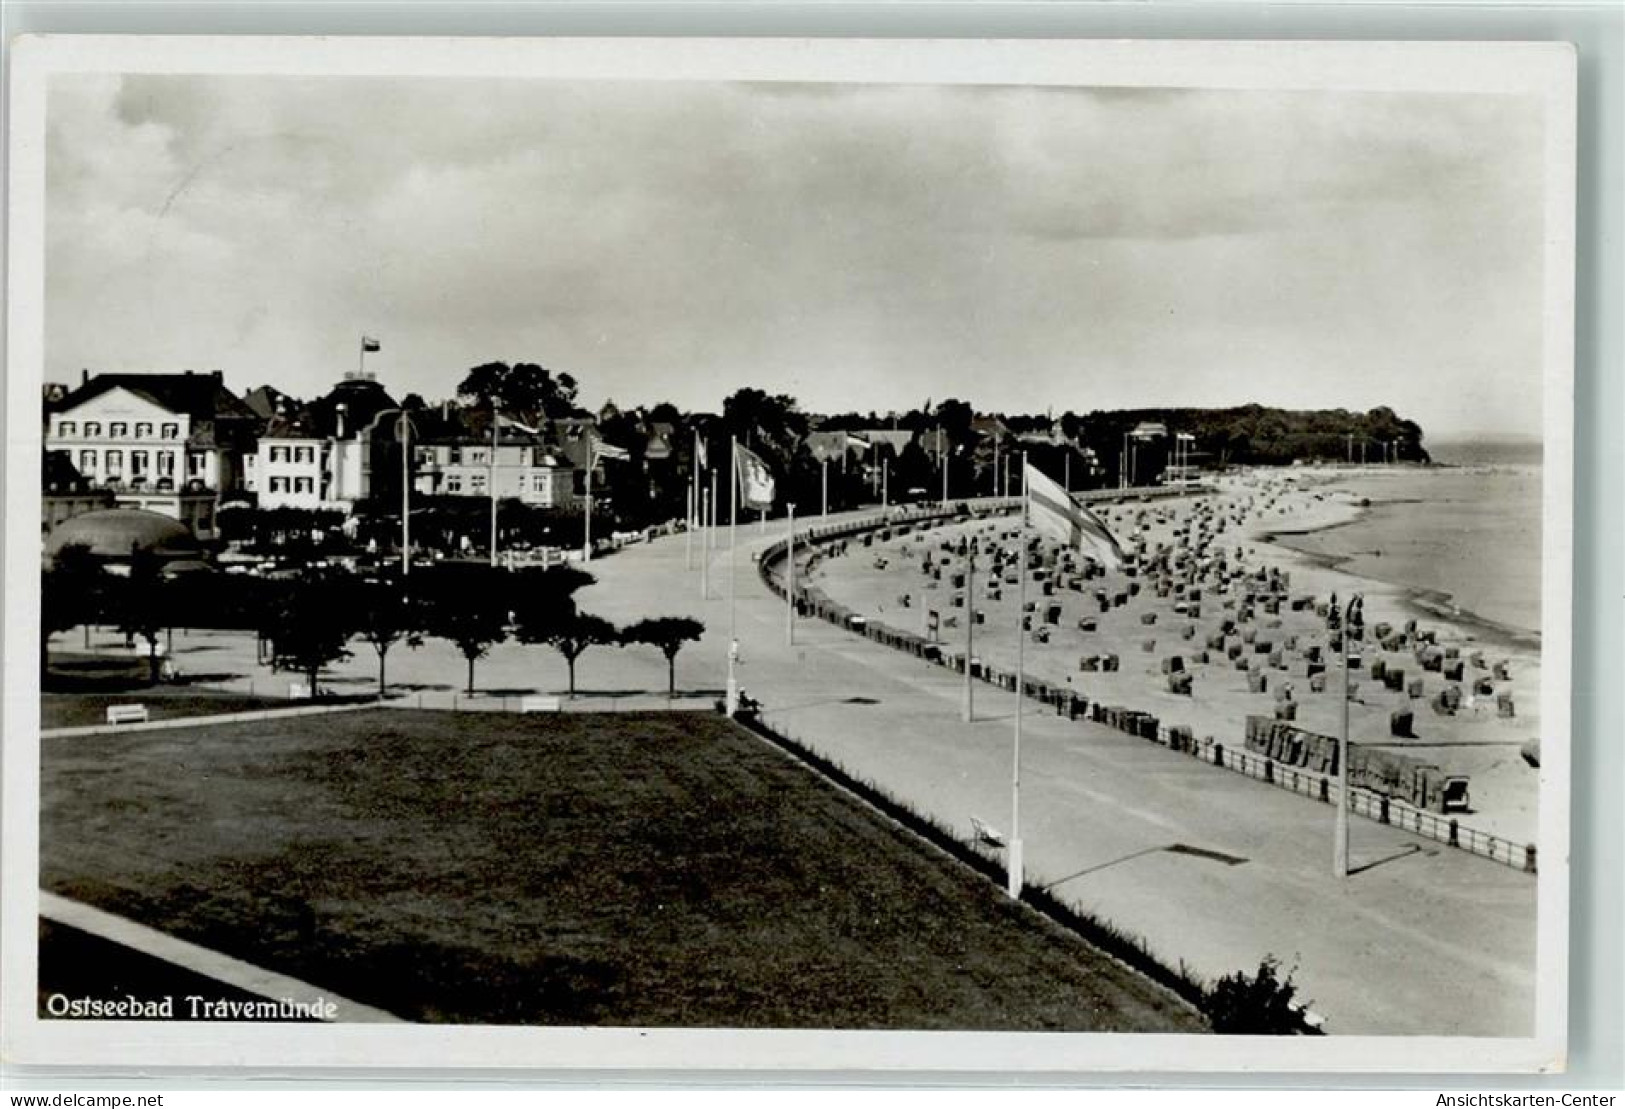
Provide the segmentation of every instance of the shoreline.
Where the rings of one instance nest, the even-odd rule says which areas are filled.
[[[1430,589],[1358,572],[1347,567],[1354,559],[1349,555],[1334,555],[1302,548],[1290,542],[1290,537],[1316,534],[1359,523],[1367,509],[1361,508],[1362,515],[1353,519],[1308,526],[1300,529],[1272,531],[1259,535],[1258,541],[1285,552],[1314,568],[1339,575],[1352,581],[1373,582],[1393,591],[1395,598],[1419,619],[1448,621],[1476,634],[1473,638],[1507,648],[1538,651],[1542,645],[1540,632],[1497,621],[1456,605],[1448,591]]]
[[[1540,629],[1498,620],[1458,604],[1452,591],[1424,586],[1370,572],[1370,566],[1356,569],[1351,566],[1362,552],[1332,553],[1307,547],[1295,541],[1370,522],[1377,510],[1388,506],[1429,503],[1426,497],[1405,496],[1382,500],[1353,494],[1344,489],[1338,502],[1348,513],[1337,518],[1289,520],[1282,526],[1270,525],[1253,533],[1253,540],[1290,555],[1306,566],[1354,580],[1381,585],[1415,618],[1448,621],[1485,642],[1512,649],[1539,652],[1543,640]],[[1444,472],[1463,472],[1483,468],[1443,464],[1435,467]],[[1317,485],[1329,486],[1347,475],[1323,476]]]

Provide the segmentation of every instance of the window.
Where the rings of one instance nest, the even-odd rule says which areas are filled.
[[[148,452],[144,450],[133,450],[130,455],[130,468],[132,476],[142,476],[146,473],[148,466]]]
[[[100,437],[102,431],[100,423],[92,421],[87,421],[84,425],[84,433],[85,437],[90,438]]]
[[[538,474],[533,476],[533,490],[538,493],[543,493],[548,491],[549,483],[549,477],[545,474]]]
[[[270,461],[272,464],[281,463],[287,463],[289,456],[289,448],[282,446],[274,446],[270,448]]]
[[[486,484],[486,476],[482,473],[477,472],[470,475],[470,486],[472,492],[481,493],[484,491]]]
[[[286,493],[288,489],[289,478],[277,476],[270,479],[269,486],[270,493]]]
[[[314,448],[307,446],[301,446],[294,449],[294,462],[301,464],[308,464],[314,461]]]
[[[58,436],[65,437],[73,437],[76,433],[76,422],[64,420],[58,422],[57,432]]]
[[[172,476],[175,470],[175,456],[173,452],[163,451],[157,455],[158,471],[161,476]]]
[[[167,422],[161,425],[161,438],[168,440],[172,440],[179,437],[179,427],[178,423]]]
[[[446,477],[445,489],[448,494],[460,494],[462,491],[462,479],[460,475],[455,474],[451,474]]]
[[[121,476],[123,465],[123,451],[115,449],[111,449],[105,452],[104,460],[107,476],[112,479]]]
[[[127,437],[128,433],[128,424],[124,422],[112,422],[109,426],[109,437],[117,439],[121,439]]]
[[[151,438],[153,433],[153,424],[149,422],[138,422],[135,426],[135,436],[139,439],[144,439]]]
[[[188,454],[187,463],[188,476],[201,476],[205,468],[205,455],[198,453]]]
[[[306,494],[313,492],[313,479],[309,477],[296,477],[293,481],[294,492]]]
[[[97,468],[97,452],[90,450],[81,450],[79,454],[79,469],[83,475],[93,475]]]

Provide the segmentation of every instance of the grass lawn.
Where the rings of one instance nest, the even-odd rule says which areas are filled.
[[[44,693],[40,698],[41,729],[49,729],[106,724],[106,708],[116,704],[143,704],[153,720],[173,719],[257,710],[296,707],[299,703],[282,699],[169,687],[150,687],[122,693]]]
[[[42,751],[42,883],[46,888],[416,1021],[682,1026],[1202,1031],[1202,1021],[1179,1000],[1000,894],[782,754],[719,717],[698,714],[519,716],[378,710],[321,717],[45,741]]]

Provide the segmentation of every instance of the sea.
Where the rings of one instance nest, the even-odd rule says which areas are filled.
[[[1280,543],[1361,576],[1409,589],[1420,607],[1444,615],[1477,622],[1525,642],[1538,642],[1541,618],[1542,523],[1542,471],[1539,441],[1487,439],[1428,442],[1434,467],[1379,467],[1340,478],[1331,486],[1367,500],[1370,507],[1353,522],[1311,533],[1279,537]]]

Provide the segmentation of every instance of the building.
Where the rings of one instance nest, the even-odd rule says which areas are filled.
[[[513,499],[535,507],[572,510],[578,504],[575,492],[575,466],[540,434],[511,426],[501,428],[494,446],[489,433],[482,434],[466,423],[467,412],[434,414],[432,409],[413,419],[424,439],[413,448],[413,491],[429,496],[461,496],[490,498],[494,490],[497,499]]]
[[[396,434],[400,407],[370,374],[350,373],[325,396],[302,406],[295,406],[279,395],[266,399],[281,406],[260,431],[256,449],[245,460],[244,488],[255,495],[261,508],[352,509],[356,502],[371,497],[398,494],[400,450]]]
[[[114,507],[114,496],[111,490],[96,487],[81,475],[73,465],[66,451],[46,451],[42,460],[42,534],[49,535],[63,522],[83,513]]]
[[[80,386],[46,407],[45,447],[49,451],[62,451],[89,486],[111,491],[118,506],[148,509],[186,524],[201,539],[214,537],[214,514],[222,494],[241,488],[244,457],[252,452],[257,418],[224,384],[220,372],[90,374],[86,370]]]

